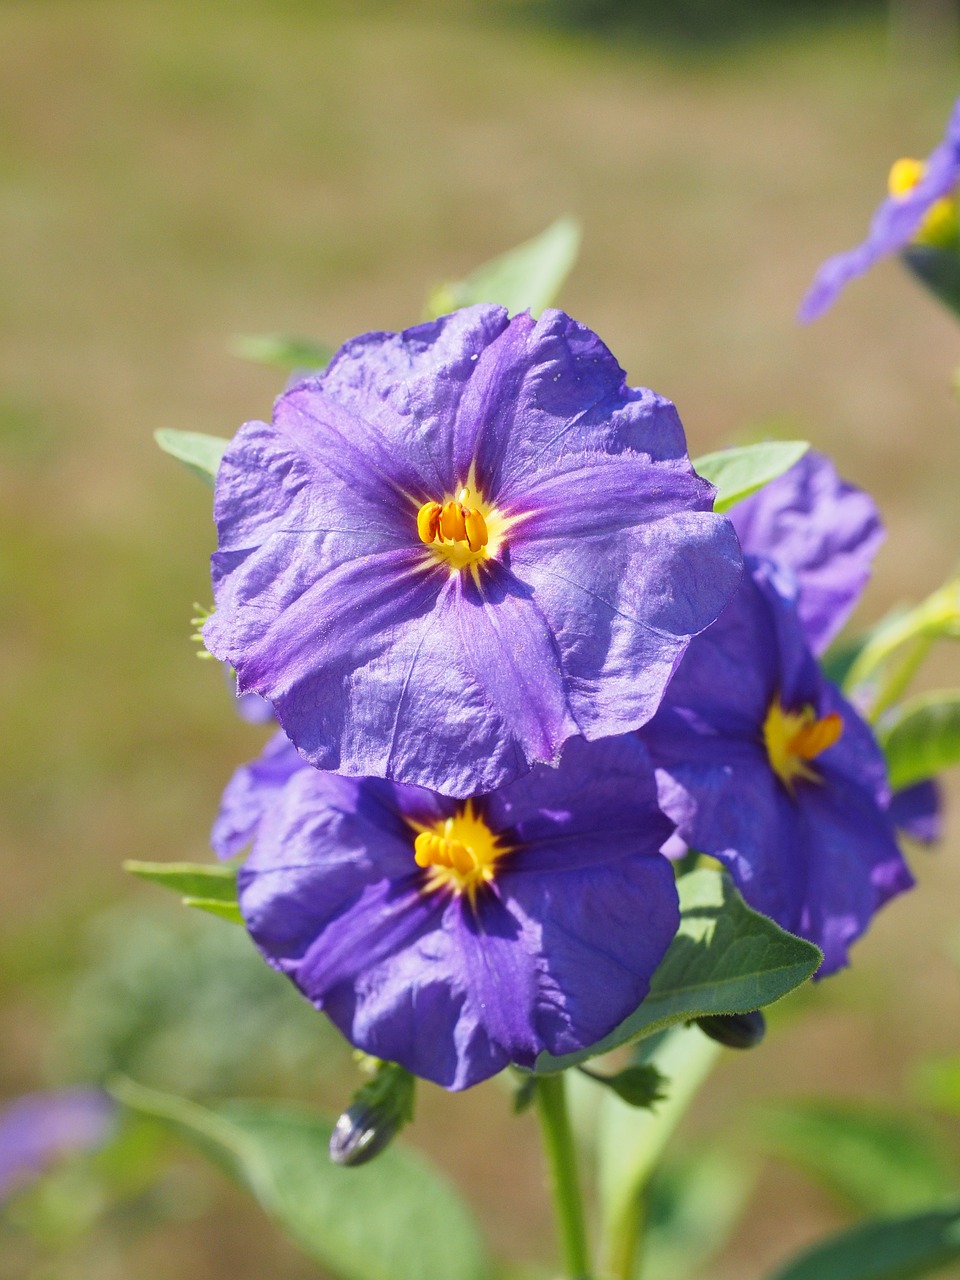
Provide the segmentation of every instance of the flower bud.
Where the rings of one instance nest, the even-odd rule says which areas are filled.
[[[347,1109],[339,1116],[330,1139],[329,1152],[332,1163],[346,1167],[359,1166],[373,1159],[387,1147],[402,1127],[412,1119],[415,1078],[397,1064],[380,1061],[375,1068],[374,1076],[358,1090]]]
[[[724,1046],[739,1049],[746,1049],[754,1047],[760,1043],[764,1036],[766,1028],[765,1017],[759,1009],[751,1012],[722,1015],[711,1015],[696,1019],[696,1023],[705,1034]]]

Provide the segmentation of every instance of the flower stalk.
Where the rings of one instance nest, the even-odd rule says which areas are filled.
[[[568,1111],[564,1075],[559,1074],[540,1077],[537,1082],[536,1100],[544,1151],[548,1166],[552,1196],[567,1280],[590,1280],[589,1255],[575,1144]]]

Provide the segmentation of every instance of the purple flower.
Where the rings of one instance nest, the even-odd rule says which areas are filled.
[[[23,1096],[10,1103],[0,1114],[0,1205],[22,1185],[32,1180],[62,1156],[97,1148],[107,1140],[115,1123],[117,1106],[102,1090],[90,1088],[73,1088]]]
[[[841,479],[828,457],[811,450],[786,473],[736,505],[729,513],[745,554],[771,558],[781,571],[788,570],[796,578],[798,612],[812,650],[820,655],[839,632],[857,602],[869,577],[873,558],[885,535],[876,507],[869,495]]]
[[[677,930],[679,913],[672,865],[658,850],[673,826],[657,808],[655,781],[647,754],[635,735],[593,743],[570,740],[556,769],[541,767],[491,794],[465,801],[381,779],[355,779],[302,767],[264,808],[251,854],[239,874],[239,900],[250,934],[269,963],[280,970],[360,1048],[453,1090],[466,1088],[513,1062],[530,1068],[541,1051],[564,1054],[596,1042],[634,1010],[647,993],[650,978]]]
[[[509,318],[503,307],[477,306],[401,333],[364,335],[346,344],[323,375],[307,379],[279,398],[272,424],[246,423],[228,449],[218,473],[215,506],[220,545],[212,560],[217,609],[203,629],[209,649],[236,668],[241,691],[256,690],[272,702],[281,725],[305,758],[319,768],[414,783],[460,797],[488,790],[524,773],[536,762],[556,763],[565,740],[580,733],[590,740],[628,731],[650,718],[690,637],[711,623],[732,595],[742,567],[731,525],[711,512],[713,489],[692,472],[674,405],[649,391],[627,388],[623,372],[597,336],[559,311]]]
[[[932,845],[938,843],[942,836],[942,796],[940,787],[936,779],[926,779],[894,792],[890,803],[890,816],[896,827],[907,836],[921,844]]]
[[[958,98],[951,113],[944,138],[924,162],[904,158],[896,162],[890,172],[888,197],[881,203],[874,214],[866,240],[850,251],[836,255],[823,263],[801,305],[798,315],[802,322],[813,321],[833,304],[841,291],[852,278],[864,273],[880,259],[902,249],[913,241],[936,246],[955,245],[960,235],[954,197],[960,178],[960,102]]]
[[[735,600],[712,629],[693,642],[669,688],[660,712],[641,733],[658,768],[661,806],[678,823],[678,834],[688,846],[717,858],[728,867],[746,901],[785,928],[814,942],[825,952],[821,976],[846,964],[848,945],[865,931],[874,913],[887,899],[911,886],[912,879],[894,840],[884,760],[868,726],[822,673],[806,641],[793,596],[794,583],[769,562],[747,558],[748,569]]]

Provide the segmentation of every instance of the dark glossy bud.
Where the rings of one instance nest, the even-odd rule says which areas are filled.
[[[712,1015],[697,1019],[696,1023],[704,1033],[724,1046],[737,1049],[749,1049],[759,1044],[764,1037],[766,1029],[765,1017],[759,1009],[745,1013],[722,1015]]]
[[[400,1127],[400,1117],[388,1110],[354,1103],[337,1120],[330,1139],[329,1152],[331,1160],[337,1164],[350,1167],[359,1166],[371,1160],[386,1148],[392,1140]]]
[[[349,1167],[359,1166],[373,1159],[387,1147],[399,1131],[413,1117],[414,1077],[395,1063],[378,1063],[372,1078],[357,1091],[350,1105],[339,1117],[330,1138],[329,1151],[331,1160],[338,1165]]]

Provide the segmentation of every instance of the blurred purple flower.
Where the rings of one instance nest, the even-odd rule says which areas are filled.
[[[624,373],[597,336],[559,311],[509,317],[502,307],[476,306],[402,333],[364,335],[344,345],[323,375],[307,379],[279,398],[272,425],[254,422],[241,427],[218,469],[215,506],[220,545],[212,560],[217,610],[203,628],[208,648],[237,669],[240,689],[264,694],[302,756],[319,768],[395,779],[463,797],[501,785],[540,762],[556,763],[565,740],[580,733],[591,740],[632,730],[651,716],[690,637],[709,625],[730,599],[742,568],[730,522],[712,513],[713,489],[693,473],[675,407],[649,390],[627,388]]]
[[[935,779],[926,779],[894,792],[890,806],[890,817],[897,828],[910,838],[920,843],[929,845],[936,844],[942,837],[942,795],[940,787]]]
[[[746,901],[787,929],[816,943],[824,952],[821,977],[847,963],[847,946],[863,933],[880,905],[914,883],[894,840],[884,760],[868,726],[823,675],[809,647],[796,609],[794,580],[767,561],[747,558],[748,569],[736,598],[716,624],[692,644],[668,690],[660,712],[641,733],[658,768],[661,804],[687,845],[726,864]]]
[[[822,653],[841,629],[859,599],[869,577],[873,558],[885,535],[876,507],[868,494],[842,480],[828,457],[811,450],[784,474],[732,508],[729,515],[739,536],[744,554],[766,557],[794,575],[798,587],[797,609],[809,643],[815,653]]]
[[[655,779],[640,739],[632,735],[595,743],[572,739],[555,770],[541,766],[498,791],[466,802],[385,780],[347,778],[302,766],[280,791],[266,796],[253,850],[239,874],[239,901],[250,933],[268,962],[281,971],[360,1048],[453,1090],[466,1088],[513,1062],[530,1068],[541,1051],[563,1054],[596,1042],[637,1007],[679,924],[673,867],[658,849],[673,828],[657,807]]]
[[[117,1106],[107,1094],[98,1089],[78,1087],[69,1089],[25,1095],[8,1104],[0,1113],[0,1204],[16,1190],[32,1180],[63,1156],[98,1148],[108,1139],[116,1121]]]
[[[914,240],[936,245],[955,242],[958,235],[957,218],[953,198],[960,180],[960,102],[958,98],[949,118],[944,138],[925,161],[899,160],[891,170],[889,182],[890,194],[876,209],[866,240],[851,250],[831,257],[820,268],[799,309],[798,318],[805,323],[814,320],[832,305],[846,284],[853,278],[864,273],[880,259],[902,249]]]
[[[226,679],[235,698],[235,704],[238,715],[248,723],[258,725],[274,723],[276,718],[271,704],[256,692],[238,693],[236,675],[229,663],[223,663],[222,668]]]

